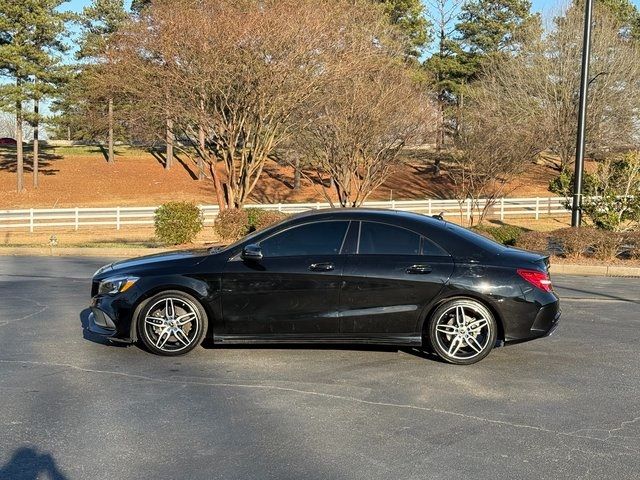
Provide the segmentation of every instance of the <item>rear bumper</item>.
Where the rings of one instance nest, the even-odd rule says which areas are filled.
[[[532,334],[539,336],[549,336],[557,329],[561,313],[558,301],[544,306],[540,309],[531,328]]]
[[[535,339],[550,336],[556,331],[560,323],[561,311],[558,300],[541,307],[538,311],[528,329],[521,329],[516,336],[506,339],[506,344],[513,344]]]

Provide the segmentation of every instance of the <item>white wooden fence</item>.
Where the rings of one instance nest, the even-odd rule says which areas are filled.
[[[108,207],[102,208],[21,209],[17,210],[0,210],[0,230],[29,230],[58,228],[75,229],[90,227],[107,227],[119,230],[123,227],[153,225],[156,207]],[[489,209],[487,216],[503,220],[507,217],[531,217],[537,220],[542,217],[568,215],[569,211],[563,207],[564,197],[537,197],[533,198],[506,198],[497,200]],[[480,208],[486,204],[485,200],[480,201],[478,206],[474,206],[470,201],[460,203],[456,200],[427,199],[423,200],[391,201],[375,201],[367,202],[362,206],[373,208],[385,208],[409,211],[431,215],[444,212],[445,217],[467,220]],[[296,213],[313,209],[330,208],[329,203],[280,203],[278,204],[258,204],[245,206],[281,211],[287,213]],[[200,205],[206,225],[212,225],[219,209],[214,205]]]

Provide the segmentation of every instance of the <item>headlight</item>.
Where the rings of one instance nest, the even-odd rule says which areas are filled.
[[[112,295],[123,292],[127,290],[137,282],[138,277],[130,277],[118,277],[108,278],[100,282],[98,290],[98,294],[107,294]]]

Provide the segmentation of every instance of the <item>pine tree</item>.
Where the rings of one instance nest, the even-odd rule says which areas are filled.
[[[124,6],[124,0],[93,0],[92,4],[84,9],[80,17],[80,21],[82,28],[82,35],[80,43],[80,48],[77,53],[77,58],[83,60],[90,60],[97,61],[106,54],[110,37],[118,31],[124,24],[128,20],[129,16]],[[108,134],[108,163],[114,162],[114,100],[111,96],[107,98]]]
[[[406,35],[409,46],[407,53],[410,57],[416,58],[420,57],[424,49],[430,43],[430,31],[431,25],[425,13],[425,9],[421,0],[377,0],[384,5],[385,12],[389,17],[391,22],[395,25]],[[144,0],[136,0],[141,4]]]
[[[484,61],[494,56],[507,54],[516,52],[525,38],[533,31],[540,32],[541,24],[539,14],[531,14],[531,2],[527,0],[471,0],[463,5],[456,30],[460,33],[456,43],[459,50],[461,63],[466,64],[468,73],[467,82],[474,80],[480,72]]]
[[[24,0],[17,2],[10,0],[0,0],[0,76],[10,79],[10,83],[0,84],[0,108],[14,113],[16,118],[16,135],[17,147],[16,156],[17,188],[20,193],[24,188],[24,163],[22,129],[25,120],[30,121],[34,127],[34,187],[38,184],[38,129],[40,118],[38,107],[40,100],[51,93],[60,79],[60,67],[58,55],[64,51],[65,47],[61,39],[68,16],[57,9],[65,0]],[[24,112],[24,102],[34,101],[34,110],[33,114]]]

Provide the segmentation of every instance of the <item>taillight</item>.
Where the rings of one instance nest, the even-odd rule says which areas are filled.
[[[521,269],[517,269],[517,273],[525,280],[532,285],[544,291],[548,292],[552,292],[552,287],[550,278],[548,274],[544,272],[536,270]]]

